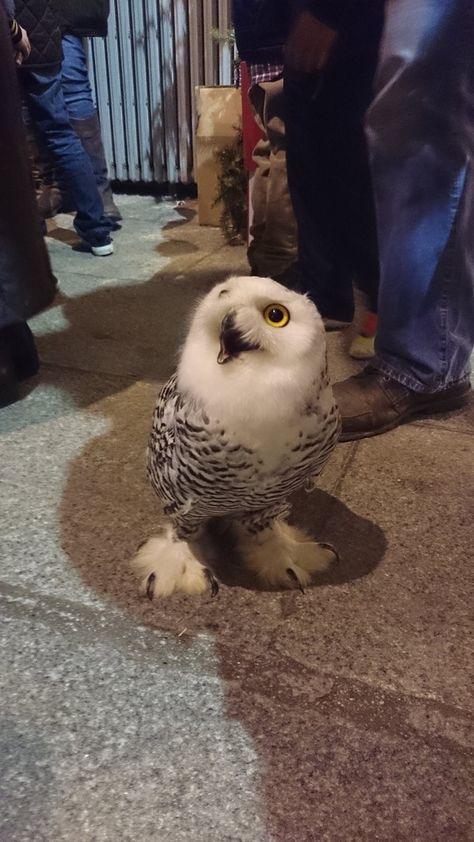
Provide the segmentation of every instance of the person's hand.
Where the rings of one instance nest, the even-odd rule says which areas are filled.
[[[31,51],[31,46],[26,30],[20,26],[21,34],[22,35],[21,39],[15,46],[16,51],[15,58],[16,63],[19,67],[22,64],[23,60],[29,56]]]
[[[284,48],[284,56],[286,64],[290,70],[309,74],[323,70],[329,59],[337,38],[337,32],[320,21],[309,12],[303,11],[296,18]]]

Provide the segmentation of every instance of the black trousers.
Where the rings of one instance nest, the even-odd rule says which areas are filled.
[[[377,63],[378,41],[374,37],[367,54],[351,55],[345,53],[344,46],[340,45],[329,68],[318,75],[285,72],[287,151],[288,180],[298,228],[298,259],[295,275],[295,284],[300,291],[307,292],[325,317],[351,321],[354,313],[353,282],[365,293],[369,309],[377,313],[379,267],[375,215],[367,148],[364,130],[364,117],[373,95],[373,83]]]

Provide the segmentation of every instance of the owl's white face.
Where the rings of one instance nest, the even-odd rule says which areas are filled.
[[[289,409],[297,403],[301,404],[318,383],[325,368],[326,345],[324,327],[317,309],[309,299],[269,279],[253,277],[233,277],[214,287],[197,306],[184,346],[178,371],[178,382],[180,387],[196,398],[219,409],[220,416],[228,406],[229,411],[247,416],[258,411],[257,406],[266,411],[275,413],[277,405]]]
[[[252,277],[233,277],[213,288],[198,306],[190,332],[195,340],[200,336],[209,353],[213,347],[214,362],[221,365],[286,365],[304,357],[324,335],[324,328],[320,317],[315,307],[309,299],[291,291],[269,278]]]

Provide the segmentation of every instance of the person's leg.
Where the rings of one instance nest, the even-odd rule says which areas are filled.
[[[62,43],[63,49],[63,60],[61,70],[61,83],[65,102],[71,124],[78,135],[91,161],[97,183],[104,205],[105,214],[116,222],[122,218],[119,210],[114,201],[107,168],[98,114],[94,101],[87,68],[87,57],[82,39],[72,34],[68,34],[63,37]]]
[[[319,81],[314,77],[287,71],[285,75],[285,89],[287,100],[286,119],[288,181],[298,229],[298,257],[295,276],[295,286],[298,291],[309,294],[323,317],[351,322],[354,312],[352,285],[353,271],[338,243],[337,231],[333,231],[334,193],[330,171],[332,167],[323,153],[318,141],[324,121],[320,108],[316,106]]]
[[[356,282],[369,296],[371,309],[376,307],[378,279],[378,258],[374,208],[367,151],[363,128],[364,115],[372,98],[372,87],[376,64],[378,21],[367,26],[375,40],[370,52],[354,56],[346,53],[344,45],[339,46],[333,62],[323,74],[313,76],[286,72],[285,77],[287,104],[288,177],[298,226],[299,264],[302,290],[309,292],[323,316],[351,321],[354,313],[352,282]]]
[[[267,193],[269,169],[269,161],[270,149],[268,140],[263,137],[258,140],[253,149],[252,156],[255,168],[249,181],[249,199],[251,207],[251,213],[249,233],[249,244],[247,250],[247,258],[252,275],[258,275],[262,274],[260,254],[260,249],[265,229],[267,204]]]
[[[69,117],[78,120],[85,119],[94,114],[96,110],[87,69],[87,58],[82,39],[72,34],[65,34],[62,39],[63,57],[61,69],[61,83]]]
[[[286,150],[284,116],[283,79],[270,82],[263,82],[252,86],[248,94],[256,117],[264,132],[264,139],[258,143],[254,153],[254,159],[257,163],[257,170],[254,179],[254,188],[252,193],[254,217],[251,233],[255,237],[249,248],[249,261],[259,274],[279,278],[296,259],[296,226],[293,209],[289,193],[286,169]]]
[[[29,70],[21,73],[23,88],[32,121],[44,139],[62,176],[76,208],[75,227],[81,237],[95,249],[107,246],[111,243],[110,238],[111,223],[104,214],[103,203],[98,190],[91,163],[69,121],[61,86],[60,74],[42,74]],[[110,245],[110,250],[103,253],[109,253],[113,250]]]
[[[0,53],[2,60],[0,75],[0,101],[2,105],[2,119],[0,123],[0,371],[0,407],[6,406],[19,398],[19,381],[34,375],[40,365],[33,336],[27,325],[26,320],[50,304],[54,297],[55,287],[48,256],[40,229],[40,224],[35,201],[28,158],[17,83],[17,70],[13,61],[10,32],[2,4],[0,4]]]
[[[471,106],[474,89],[474,67],[473,62],[474,16],[471,0],[398,0],[387,4],[385,29],[377,77],[377,94],[368,114],[367,123],[378,221],[381,268],[379,319],[374,367],[335,388],[343,417],[343,437],[356,438],[383,432],[416,413],[442,411],[461,405],[468,399],[469,358],[474,344],[474,186],[472,168],[473,134]]]
[[[40,136],[30,118],[26,104],[23,108],[23,116],[27,139],[28,151],[32,172],[39,214],[41,219],[45,220],[53,217],[59,213],[74,212],[74,205],[71,198],[67,196],[64,184],[60,182],[57,171],[53,164],[51,155],[42,137]]]
[[[368,115],[367,127],[370,146],[379,227],[382,273],[377,368],[416,391],[436,391],[467,377],[468,361],[474,341],[474,304],[473,271],[474,263],[472,177],[473,134],[471,104],[474,91],[473,79],[474,67],[472,47],[474,35],[473,9],[470,0],[399,0],[388,4],[386,29],[380,57],[377,95]]]

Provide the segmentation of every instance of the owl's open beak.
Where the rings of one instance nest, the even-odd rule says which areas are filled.
[[[231,312],[226,315],[221,324],[220,339],[220,349],[217,358],[218,364],[223,364],[231,360],[236,357],[241,353],[245,351],[258,350],[259,346],[251,343],[241,334],[235,324],[234,317],[234,313]]]

